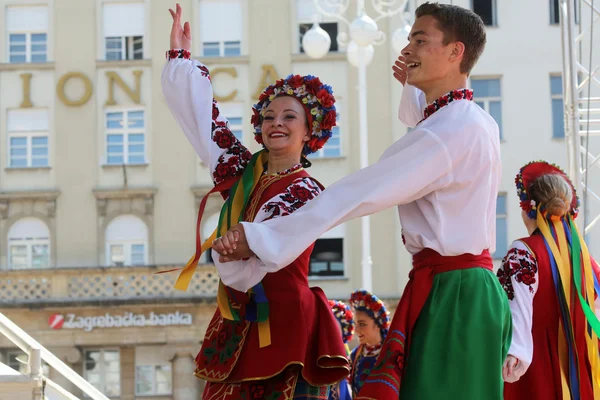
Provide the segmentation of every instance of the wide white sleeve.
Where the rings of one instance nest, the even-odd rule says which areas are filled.
[[[168,106],[172,114],[204,164],[210,167],[215,185],[232,176],[240,176],[251,157],[250,153],[232,133],[227,120],[221,113],[217,101],[213,99],[213,91],[208,68],[196,60],[178,58],[174,58],[167,61],[163,69],[161,77],[162,90]]]
[[[293,182],[284,192],[277,195],[267,201],[258,212],[254,221],[259,222],[270,220],[291,214],[316,198],[321,192],[320,187],[310,177],[304,177],[293,180]],[[252,257],[247,260],[236,261],[224,263],[219,263],[219,254],[212,250],[212,254],[215,265],[224,284],[236,290],[244,292],[248,290],[260,282],[268,272],[274,272],[286,266],[276,269],[272,269],[266,268],[264,263],[256,257]]]
[[[423,118],[423,112],[427,104],[424,92],[409,84],[405,84],[402,93],[398,113],[399,120],[409,127],[415,127]]]
[[[264,262],[267,272],[287,265],[297,257],[312,243],[328,230],[348,220],[377,212],[393,206],[408,203],[446,186],[452,182],[452,160],[444,143],[430,131],[421,128],[413,131],[403,137],[391,146],[377,163],[356,172],[331,185],[317,198],[294,214],[262,223],[243,223],[248,243],[253,252]]]
[[[512,316],[513,328],[512,341],[508,353],[519,360],[511,378],[511,382],[518,380],[527,370],[532,361],[533,353],[532,325],[533,321],[533,302],[538,286],[538,271],[537,260],[526,245],[520,241],[514,241],[507,253],[497,274],[501,284],[507,293]]]

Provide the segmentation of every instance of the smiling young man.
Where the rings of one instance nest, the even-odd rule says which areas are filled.
[[[407,83],[422,91],[428,103],[416,128],[389,147],[378,162],[333,184],[316,199],[292,215],[259,224],[245,222],[233,228],[213,245],[223,260],[257,256],[261,260],[260,267],[236,271],[247,280],[246,287],[251,288],[263,275],[282,269],[324,232],[343,222],[397,205],[406,247],[413,256],[413,268],[376,365],[359,394],[357,399],[420,399],[502,400],[503,385],[501,368],[511,339],[511,319],[508,301],[492,271],[491,253],[495,248],[496,198],[501,175],[500,143],[498,126],[489,114],[472,102],[473,94],[466,86],[469,73],[484,49],[486,39],[484,23],[471,11],[452,5],[426,3],[418,7],[407,47],[402,52],[407,64]]]

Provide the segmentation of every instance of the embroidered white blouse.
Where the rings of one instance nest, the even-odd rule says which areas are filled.
[[[251,158],[250,151],[230,132],[228,120],[221,115],[218,104],[213,98],[213,92],[208,69],[201,63],[195,60],[178,58],[168,60],[163,69],[161,80],[163,93],[170,110],[193,147],[204,163],[210,167],[213,180],[215,185],[232,176],[240,176]],[[267,201],[257,214],[254,221],[260,222],[290,214],[320,194],[322,189],[310,178],[301,177],[294,180],[284,193],[279,194]],[[224,264],[218,263],[219,255],[213,251],[212,256],[220,276],[225,285],[241,291],[246,291],[262,280],[266,266],[255,257],[245,261],[238,261]],[[302,199],[295,194],[301,191],[303,192]],[[290,173],[285,171],[281,174]],[[249,282],[254,282],[248,286]]]
[[[458,99],[441,108],[388,148],[378,162],[346,177],[327,188],[318,198],[292,215],[262,223],[243,223],[250,247],[264,264],[237,271],[244,275],[247,289],[258,283],[254,280],[269,272],[274,272],[286,266],[326,231],[348,220],[377,212],[393,206],[397,207],[408,251],[414,254],[428,247],[443,255],[480,254],[484,249],[495,250],[496,201],[501,172],[499,129],[493,118],[472,101]]]

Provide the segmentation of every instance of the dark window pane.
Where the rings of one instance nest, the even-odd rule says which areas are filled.
[[[553,24],[559,24],[560,20],[559,0],[550,0],[550,23]]]
[[[495,18],[496,8],[496,0],[472,0],[473,7],[473,11],[481,17],[485,25],[490,26],[495,26],[496,24]]]
[[[316,276],[344,276],[343,257],[343,238],[332,238],[330,239],[318,239],[315,244],[310,260],[310,268],[309,275]]]

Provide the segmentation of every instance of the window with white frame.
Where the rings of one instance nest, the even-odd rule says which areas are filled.
[[[138,60],[144,58],[144,16],[145,12],[143,3],[134,2],[132,3],[103,3],[103,19],[104,55],[106,60]]]
[[[8,262],[9,268],[19,269],[24,268],[30,269],[39,268],[48,268],[50,265],[50,233],[46,224],[37,218],[28,217],[20,219],[11,226],[8,232]]]
[[[106,164],[112,165],[129,164],[145,164],[145,133],[144,110],[124,110],[122,111],[106,111]]]
[[[134,215],[122,215],[113,219],[107,227],[105,232],[107,265],[112,266],[120,266],[143,265],[147,264],[148,255],[148,229],[145,223],[141,219]]]
[[[338,24],[337,19],[327,16],[321,15],[315,5],[313,0],[296,0],[296,12],[298,28],[299,51],[301,54],[305,52],[302,46],[302,39],[305,33],[312,28],[315,21],[315,16],[317,16],[317,20],[321,28],[327,32],[330,37],[331,41],[329,52],[337,52],[339,49],[337,40],[338,30]],[[327,4],[322,5],[327,9]]]
[[[493,258],[498,259],[502,259],[506,254],[508,250],[507,213],[507,201],[506,194],[499,194],[497,198],[496,215],[496,249],[493,255]]]
[[[9,110],[7,114],[8,158],[8,164],[10,168],[49,167],[49,131],[48,110],[42,109],[17,109],[15,110]]]
[[[120,388],[121,373],[120,368],[120,351],[117,349],[98,349],[96,350],[86,350],[84,364],[84,378],[102,393],[109,397],[119,397],[121,393]]]
[[[223,116],[227,119],[229,123],[229,127],[231,131],[238,140],[243,143],[243,104],[239,103],[233,103],[228,102],[220,104],[220,111]]]
[[[343,224],[332,229],[321,236],[316,242],[312,253],[310,257],[309,276],[344,276],[344,248],[345,225]]]
[[[48,24],[48,7],[44,6],[11,6],[6,8],[6,24],[8,43],[8,61],[11,63],[41,63],[46,62],[48,58],[47,52],[48,36],[47,38]]]
[[[503,139],[502,118],[502,110],[501,83],[500,79],[489,79],[471,78],[471,86],[474,92],[473,94],[474,100],[477,104],[491,115],[499,126],[500,139]]]
[[[241,0],[200,0],[199,5],[200,37],[202,45],[202,50],[201,54],[205,57],[222,57],[239,56],[242,54],[243,20],[243,5]]]
[[[497,26],[497,0],[472,0],[472,8],[475,13],[480,16],[486,26]]]
[[[136,371],[135,384],[136,390],[135,392],[136,396],[163,395],[168,395],[172,394],[172,370],[170,362],[169,364],[147,365],[136,365]]]
[[[550,76],[551,99],[552,117],[552,126],[553,138],[565,138],[564,123],[564,112],[563,97],[562,78],[559,74],[558,76]]]

